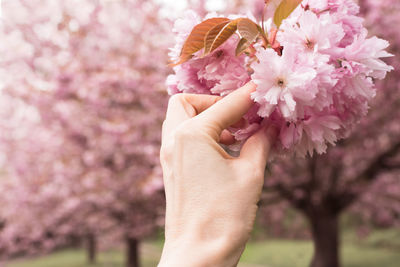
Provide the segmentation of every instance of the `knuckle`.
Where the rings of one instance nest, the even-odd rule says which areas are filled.
[[[171,132],[168,137],[163,139],[160,150],[160,160],[165,161],[171,159],[176,148],[176,147],[181,145],[187,141],[192,141],[197,138],[196,130],[197,126],[193,121],[188,120],[184,122]]]
[[[175,104],[180,102],[182,97],[182,94],[177,94],[173,95],[169,98],[168,105],[169,106],[174,106]]]
[[[175,130],[174,135],[175,140],[179,141],[186,140],[193,137],[195,132],[196,132],[195,127],[195,126],[191,121],[187,121],[185,122],[184,122]]]
[[[164,143],[161,147],[160,152],[160,161],[163,162],[167,162],[170,158],[171,160],[172,155],[172,151],[173,151],[170,145],[166,145]]]
[[[173,95],[169,98],[168,105],[169,107],[173,106],[182,105],[182,103],[186,101],[186,97],[190,94],[180,93],[178,94]]]

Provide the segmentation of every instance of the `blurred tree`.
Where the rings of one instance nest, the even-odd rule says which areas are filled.
[[[127,267],[139,266],[138,251],[140,240],[158,226],[160,216],[163,212],[163,196],[157,191],[163,186],[158,169],[158,158],[161,125],[167,100],[163,83],[168,71],[167,63],[169,22],[158,18],[159,7],[154,1],[134,0],[108,1],[104,0],[66,1],[38,0],[4,1],[1,29],[0,62],[0,79],[3,83],[3,95],[9,99],[8,104],[2,109],[8,108],[1,120],[1,147],[6,153],[6,165],[10,179],[2,186],[3,198],[8,201],[2,216],[6,223],[0,237],[10,253],[22,251],[47,251],[67,242],[73,236],[88,237],[89,259],[94,260],[97,235],[106,235],[110,237],[123,239],[127,246]],[[26,109],[23,120],[17,121],[18,113]]]
[[[272,176],[267,178],[262,202],[264,206],[261,218],[264,224],[281,230],[284,217],[288,216],[289,206],[294,207],[306,218],[309,223],[314,243],[314,254],[311,267],[340,267],[340,258],[339,217],[344,211],[348,210],[373,223],[384,226],[400,226],[400,112],[399,108],[400,100],[400,60],[399,56],[400,48],[400,38],[397,29],[393,26],[400,22],[398,14],[400,10],[400,1],[385,1],[360,0],[362,15],[366,17],[366,23],[373,33],[390,41],[391,45],[391,52],[397,56],[389,60],[396,70],[380,83],[377,97],[371,108],[370,113],[353,131],[348,138],[339,142],[336,147],[331,147],[325,155],[315,155],[306,159],[288,158],[278,159],[271,166]],[[302,219],[292,219],[294,223],[303,224]],[[255,9],[259,10],[263,0],[259,0]],[[300,228],[292,225],[291,231],[296,231]]]

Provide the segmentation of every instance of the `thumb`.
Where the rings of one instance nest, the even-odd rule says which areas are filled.
[[[277,137],[278,131],[275,125],[265,125],[251,137],[246,141],[241,150],[239,158],[241,160],[249,161],[257,166],[261,168],[265,168],[268,160],[271,148],[275,142]]]

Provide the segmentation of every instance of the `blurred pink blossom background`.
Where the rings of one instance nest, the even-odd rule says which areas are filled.
[[[164,204],[162,175],[158,159],[162,123],[168,100],[168,93],[185,92],[226,94],[250,80],[251,76],[243,66],[244,56],[234,57],[231,51],[235,38],[220,48],[229,56],[216,63],[206,58],[195,59],[191,65],[178,66],[173,77],[170,58],[179,56],[179,48],[169,50],[177,42],[183,42],[190,29],[205,16],[224,15],[252,16],[259,21],[264,8],[264,0],[235,1],[70,0],[1,0],[0,39],[0,261],[48,253],[71,246],[87,246],[89,260],[96,260],[96,251],[126,246],[126,267],[139,266],[139,247],[148,236],[156,238],[163,228]],[[388,52],[395,56],[384,60],[395,69],[383,80],[374,79],[378,92],[368,108],[362,105],[354,113],[369,113],[335,146],[323,146],[320,150],[327,153],[301,159],[289,156],[275,159],[266,171],[266,178],[257,225],[271,236],[291,238],[310,238],[316,246],[312,267],[321,267],[317,263],[324,259],[333,267],[340,266],[340,219],[344,214],[353,218],[358,233],[363,236],[375,229],[400,228],[400,72],[400,34],[397,26],[400,22],[400,2],[396,0],[359,0],[360,16],[364,18],[363,24],[369,31],[368,38],[375,35],[390,42]],[[236,132],[244,140],[254,128]],[[259,120],[257,105],[248,119]],[[178,18],[191,22],[178,24],[173,32],[173,25]],[[185,12],[190,6],[197,13]],[[339,1],[352,6],[351,0]],[[361,39],[359,45],[365,45],[366,41]],[[282,58],[276,57],[277,66]]]

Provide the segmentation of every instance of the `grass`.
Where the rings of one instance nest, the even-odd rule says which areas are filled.
[[[355,236],[351,234],[347,234],[343,237],[344,243],[342,250],[343,267],[395,267],[399,266],[400,258],[400,232],[391,230],[389,231],[381,231],[375,232],[365,240],[357,242]],[[264,241],[254,242],[249,243],[238,267],[307,267],[310,261],[312,254],[312,244],[308,241],[278,240],[268,240]],[[123,267],[124,257],[123,252],[119,250],[103,252],[98,256],[98,264],[92,265],[86,264],[86,253],[82,250],[65,250],[45,256],[32,259],[20,259],[4,265],[7,267]],[[141,247],[142,263],[142,267],[152,267],[156,266],[161,252],[161,246],[159,241],[147,242]]]
[[[268,265],[263,266],[278,267],[307,267],[311,259],[313,249],[311,243],[306,241],[296,241],[272,240],[249,244],[245,252],[242,257],[243,262],[258,264],[263,263],[268,263]],[[342,258],[344,267],[399,267],[400,255],[399,250],[384,248],[371,247],[361,244],[353,244],[345,244],[342,248]]]

